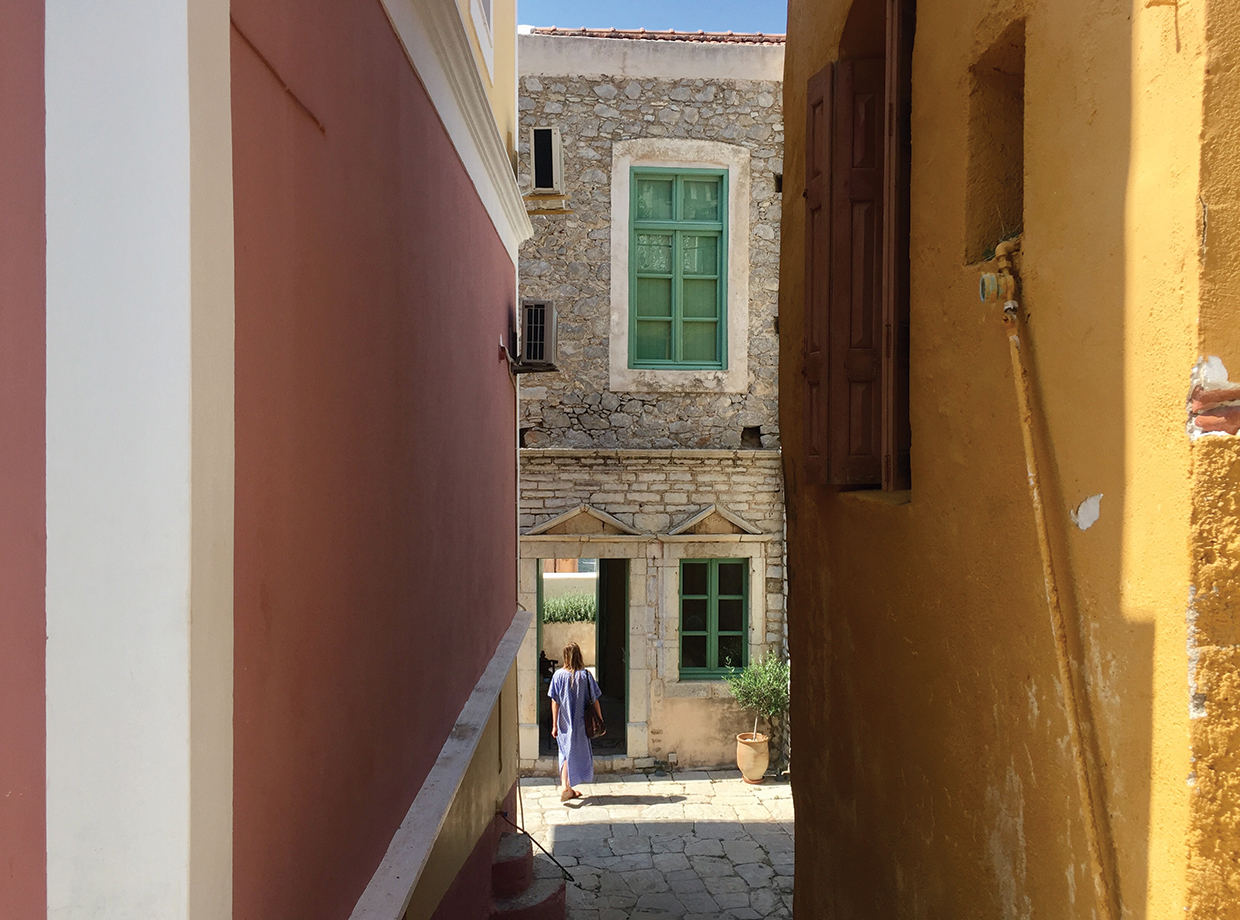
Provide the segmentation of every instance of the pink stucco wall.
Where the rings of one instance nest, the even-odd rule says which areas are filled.
[[[235,913],[237,920],[345,918],[362,891],[515,610],[514,390],[497,348],[514,296],[514,268],[417,77],[376,0],[234,0],[232,54],[236,248]]]
[[[0,918],[46,917],[46,883],[44,662],[45,658],[45,305],[44,132],[44,5],[42,0],[11,0],[0,5],[0,201]]]

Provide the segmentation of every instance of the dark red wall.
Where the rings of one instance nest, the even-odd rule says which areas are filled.
[[[514,391],[497,349],[513,299],[515,269],[377,0],[234,0],[232,55],[236,249],[235,916],[238,920],[347,918],[515,611]]]
[[[45,746],[45,380],[44,47],[44,0],[11,0],[0,5],[0,465],[0,918],[46,917]]]

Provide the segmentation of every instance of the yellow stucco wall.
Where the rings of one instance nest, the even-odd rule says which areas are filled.
[[[484,35],[481,40],[473,13],[471,0],[457,0],[457,5],[470,38],[479,72],[488,94],[500,136],[514,164],[518,141],[517,134],[517,78],[516,45],[517,11],[516,0],[492,0],[490,41],[493,47],[493,67],[488,67],[483,51]]]
[[[1204,537],[1193,522],[1203,502],[1204,456],[1233,451],[1230,438],[1187,439],[1185,409],[1190,370],[1200,353],[1230,354],[1240,370],[1234,306],[1207,307],[1210,273],[1199,265],[1199,195],[1213,168],[1201,148],[1206,62],[1218,59],[1219,81],[1234,84],[1238,43],[1221,37],[1237,16],[1223,5],[1067,0],[919,0],[913,66],[911,284],[912,494],[904,506],[807,484],[802,462],[804,108],[806,79],[834,59],[849,7],[847,0],[791,0],[784,92],[787,115],[781,284],[781,415],[789,505],[790,603],[798,854],[797,913],[808,916],[1000,918],[1092,916],[1096,903],[1042,578],[1004,329],[996,309],[977,302],[978,267],[965,264],[971,67],[1012,22],[1024,18],[1026,26],[1022,291],[1054,556],[1061,578],[1073,657],[1086,682],[1094,767],[1104,777],[1106,862],[1126,918],[1179,918],[1189,902],[1190,820],[1215,840],[1236,810],[1190,806],[1190,738],[1186,614]],[[1235,205],[1236,172],[1223,170],[1210,229]],[[1072,525],[1068,512],[1101,492],[1101,518],[1084,532]],[[1236,109],[1220,101],[1221,148],[1235,147]],[[1217,497],[1228,493],[1219,470],[1209,474]],[[1219,882],[1202,903],[1221,904]],[[1218,240],[1218,258],[1238,250]]]
[[[1240,442],[1236,437],[1202,437],[1192,445],[1193,479],[1192,590],[1189,676],[1199,704],[1191,723],[1192,756],[1187,915],[1195,920],[1240,918],[1240,763],[1235,758],[1240,746],[1240,684],[1238,680],[1240,636],[1234,613],[1240,603]],[[1228,366],[1231,381],[1240,381],[1240,301],[1235,253],[1240,250],[1240,211],[1237,199],[1240,173],[1240,5],[1212,0],[1206,7],[1206,58],[1202,133],[1200,205],[1205,219],[1200,227],[1201,303],[1197,334],[1200,354],[1218,356]]]

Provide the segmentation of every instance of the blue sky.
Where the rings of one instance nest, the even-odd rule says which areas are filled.
[[[518,22],[525,25],[544,26],[664,30],[665,29],[781,33],[786,29],[787,0],[612,0],[608,2],[573,0],[518,0]]]

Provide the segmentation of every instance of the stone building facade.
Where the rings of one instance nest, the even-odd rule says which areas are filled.
[[[600,609],[597,666],[622,727],[608,717],[615,753],[597,760],[600,770],[655,766],[656,762],[712,766],[735,760],[735,733],[752,728],[752,719],[735,705],[719,672],[727,645],[728,601],[711,593],[704,639],[683,579],[744,569],[743,660],[785,649],[783,488],[777,402],[779,231],[783,161],[782,38],[537,30],[519,38],[521,152],[518,175],[536,228],[520,255],[520,296],[554,303],[558,313],[558,372],[520,377],[521,602],[531,611],[541,606],[542,559],[600,559],[600,604],[607,567],[624,586],[607,618]],[[537,625],[519,656],[522,767],[553,770],[546,725],[541,726]],[[530,129],[556,128],[562,156],[562,187],[551,195],[534,188]],[[695,291],[715,298],[705,327],[717,338],[692,361],[694,327]],[[607,674],[607,630],[615,642],[624,623],[624,681]],[[703,226],[711,259],[705,283],[692,271]],[[709,669],[700,668],[703,641],[711,646]],[[704,223],[672,224],[687,215]]]

